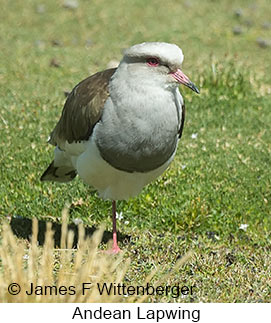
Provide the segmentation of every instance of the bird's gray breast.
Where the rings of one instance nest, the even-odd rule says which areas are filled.
[[[164,164],[171,156],[174,152],[176,148],[178,137],[178,128],[179,126],[178,113],[174,98],[171,97],[167,98],[158,96],[152,100],[147,102],[141,99],[136,100],[127,100],[116,105],[110,98],[106,102],[101,120],[96,126],[94,132],[95,141],[98,148],[103,159],[116,168],[128,172],[147,172],[155,169]]]

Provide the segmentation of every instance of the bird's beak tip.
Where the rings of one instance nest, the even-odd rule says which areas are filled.
[[[196,85],[192,82],[190,81],[189,83],[185,84],[183,85],[185,85],[198,94],[200,94],[200,92]]]

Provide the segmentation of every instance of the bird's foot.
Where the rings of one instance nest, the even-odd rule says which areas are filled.
[[[111,254],[117,254],[123,251],[118,247],[120,246],[117,245],[113,245],[113,247],[107,250],[106,253]]]

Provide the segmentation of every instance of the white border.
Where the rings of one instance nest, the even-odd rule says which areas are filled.
[[[257,304],[253,303],[245,304],[226,304],[218,303],[214,304],[194,303],[145,303],[141,304],[117,303],[84,303],[60,304],[62,303],[46,304],[13,303],[6,304],[2,303],[0,306],[0,322],[40,323],[83,322],[130,322],[140,322],[145,323],[149,322],[153,323],[174,322],[189,322],[212,323],[227,323],[231,322],[236,323],[247,323],[270,322],[270,316],[271,304]],[[83,314],[86,309],[93,312],[102,308],[102,311],[108,310],[112,312],[117,310],[120,311],[127,310],[131,312],[131,319],[117,319],[110,318],[96,319],[94,318],[82,319],[77,314],[73,320],[72,317],[78,307]],[[186,318],[162,318],[164,310],[165,316],[170,310],[174,311],[178,311],[186,310],[185,314]],[[198,321],[195,314],[193,320],[192,315],[193,311],[199,311],[200,315]],[[153,312],[156,318],[146,318],[147,313],[151,316]],[[190,320],[187,316],[190,310]],[[138,310],[140,314],[138,318]]]

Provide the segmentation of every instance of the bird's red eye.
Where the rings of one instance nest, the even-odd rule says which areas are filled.
[[[147,60],[147,64],[150,66],[154,66],[154,67],[159,65],[159,60],[157,58],[153,57],[149,57]]]

